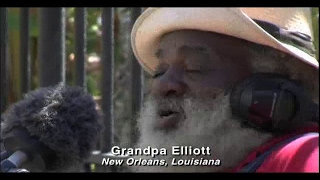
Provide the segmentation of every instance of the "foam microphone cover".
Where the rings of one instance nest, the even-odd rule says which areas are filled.
[[[102,129],[101,119],[101,115],[98,111],[93,97],[82,88],[63,85],[63,83],[56,86],[39,88],[26,94],[23,99],[10,106],[8,110],[3,115],[3,123],[1,129],[2,137],[4,137],[5,147],[11,150],[24,150],[32,160],[34,155],[40,155],[45,164],[45,171],[53,171],[57,169],[66,168],[74,164],[83,162],[91,155],[91,151],[95,148],[98,138]]]

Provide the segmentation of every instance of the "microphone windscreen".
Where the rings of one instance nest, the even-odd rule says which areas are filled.
[[[32,138],[38,138],[39,141],[55,152],[56,156],[55,158],[61,167],[62,166],[79,161],[81,162],[90,156],[92,151],[96,145],[99,136],[102,129],[101,119],[101,115],[96,108],[96,103],[93,98],[89,93],[85,92],[83,88],[63,85],[62,83],[56,86],[46,87],[37,89],[26,94],[23,99],[10,106],[7,111],[3,114],[3,124],[1,128],[2,137],[5,138],[14,128],[25,128]],[[50,168],[54,168],[53,162],[52,164],[45,164]]]
[[[2,161],[10,156],[11,154],[13,154],[8,151],[4,151],[2,152],[1,153],[1,159],[0,160]]]

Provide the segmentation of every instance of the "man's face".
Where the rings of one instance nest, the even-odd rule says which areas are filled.
[[[138,147],[145,147],[149,146],[159,148],[166,148],[168,151],[168,156],[161,156],[156,158],[162,159],[166,159],[169,166],[164,168],[158,166],[148,167],[137,167],[141,171],[211,171],[219,167],[206,167],[188,166],[178,167],[170,166],[173,157],[171,155],[171,147],[176,145],[181,146],[191,146],[195,148],[204,146],[211,148],[211,155],[202,158],[209,159],[215,158],[221,160],[224,167],[233,166],[231,161],[237,161],[241,159],[241,154],[246,152],[255,145],[250,142],[245,148],[241,142],[248,134],[253,135],[257,135],[256,131],[244,129],[240,124],[231,114],[229,104],[229,94],[225,91],[251,74],[251,70],[249,62],[251,57],[245,42],[238,39],[214,33],[195,31],[184,31],[172,32],[161,39],[160,47],[154,55],[158,57],[159,65],[153,81],[150,97],[147,100],[142,114],[138,121],[141,134]],[[178,156],[174,158],[182,159],[201,158],[201,156]],[[236,155],[235,150],[240,156]]]

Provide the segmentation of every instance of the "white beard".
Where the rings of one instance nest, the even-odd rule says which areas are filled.
[[[157,101],[153,98],[148,99],[138,120],[138,124],[141,134],[137,147],[142,148],[150,146],[154,148],[166,148],[168,156],[156,156],[155,159],[165,159],[169,166],[135,166],[131,167],[133,172],[218,172],[225,171],[235,166],[243,160],[250,152],[270,138],[271,134],[262,133],[253,129],[244,128],[236,117],[232,116],[229,103],[229,95],[225,96],[222,92],[217,95],[201,97],[193,97],[189,96],[183,99],[183,108],[186,116],[184,120],[179,124],[178,128],[168,133],[154,130],[155,122],[160,121],[157,112]],[[172,146],[192,146],[193,148],[210,147],[211,151],[211,155],[207,156],[173,156],[171,153]],[[220,159],[220,166],[171,166],[172,158],[181,159],[189,159],[193,158],[198,159],[202,158],[208,160],[213,159],[215,160]],[[150,156],[136,156],[135,158],[150,159]],[[167,105],[176,101],[166,100]]]

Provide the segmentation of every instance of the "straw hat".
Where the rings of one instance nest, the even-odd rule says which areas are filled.
[[[314,53],[312,25],[310,8],[149,8],[138,18],[134,25],[131,35],[131,41],[134,54],[144,69],[152,75],[156,69],[158,61],[154,55],[158,47],[161,36],[165,34],[176,30],[187,29],[200,30],[220,33],[232,36],[256,43],[272,47],[290,54],[296,57],[305,63],[309,64],[311,68],[316,68],[318,71],[319,65]]]

